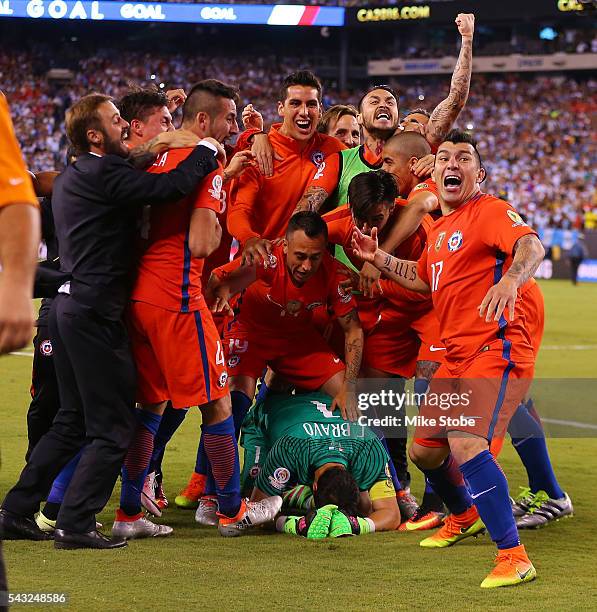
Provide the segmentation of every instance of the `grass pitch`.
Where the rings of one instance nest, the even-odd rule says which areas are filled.
[[[597,548],[595,497],[597,490],[597,442],[594,437],[597,431],[569,428],[570,434],[585,437],[550,439],[549,444],[560,483],[574,500],[575,516],[541,530],[521,534],[540,576],[535,582],[519,588],[482,591],[478,585],[491,568],[495,549],[488,536],[472,539],[445,550],[423,550],[417,545],[422,535],[394,533],[316,543],[288,536],[253,533],[237,539],[222,539],[214,529],[200,528],[194,523],[194,513],[173,508],[165,512],[163,520],[176,529],[173,538],[135,541],[126,549],[111,552],[89,551],[55,551],[51,543],[4,542],[10,591],[67,592],[71,610],[219,610],[228,609],[337,610],[416,609],[473,610],[530,609],[545,607],[558,610],[597,609],[594,552]],[[537,376],[547,378],[597,378],[597,285],[582,285],[576,288],[563,281],[549,281],[541,284],[546,299],[547,321],[544,345],[537,364]],[[3,460],[0,475],[1,497],[18,477],[26,447],[26,419],[31,359],[25,356],[10,356],[0,360],[0,438]],[[165,463],[166,491],[171,500],[184,485],[193,466],[200,420],[197,410],[192,410],[167,450]],[[514,493],[526,482],[525,472],[508,442],[500,458]],[[109,528],[117,502],[116,494],[99,519]],[[422,481],[417,473],[413,489],[416,494],[422,492]],[[569,419],[568,410],[577,406],[562,405],[561,419]],[[592,396],[593,412],[597,406],[596,394]]]

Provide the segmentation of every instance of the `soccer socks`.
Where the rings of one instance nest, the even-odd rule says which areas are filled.
[[[460,466],[460,470],[468,486],[472,502],[476,505],[478,512],[492,539],[501,550],[519,546],[520,542],[510,503],[507,480],[501,468],[488,450],[485,450]]]
[[[561,499],[565,495],[558,482],[551,463],[546,443],[545,435],[538,416],[533,407],[532,400],[530,399],[525,403],[520,405],[511,420],[508,429],[512,439],[512,443],[520,458],[527,472],[530,490],[535,493],[543,489],[551,499]]]
[[[67,489],[80,459],[83,449],[81,449],[64,467],[55,479],[42,512],[47,519],[56,521],[59,510]]]
[[[255,403],[257,404],[262,403],[266,400],[268,392],[269,392],[269,388],[265,380],[265,374],[261,380],[258,392],[255,398]]]
[[[402,490],[402,486],[392,459],[390,453],[386,438],[384,437],[382,432],[378,429],[374,429],[376,434],[383,445],[388,455],[388,465],[390,472],[391,478],[396,492],[400,491]]]
[[[474,503],[467,489],[461,473],[451,453],[445,460],[440,467],[429,470],[422,470],[426,478],[426,481],[431,485],[432,489],[443,501],[452,514],[457,515],[464,513]]]
[[[150,473],[154,471],[161,472],[161,464],[164,452],[166,446],[173,436],[184,420],[188,412],[188,408],[175,409],[169,402],[163,414],[157,433],[154,438],[154,448],[152,455],[151,462],[148,471]]]
[[[236,516],[241,506],[239,457],[238,452],[237,439],[235,434],[233,417],[231,416],[217,424],[203,426],[203,441],[206,454],[210,464],[215,483],[219,513],[231,518]]]
[[[144,482],[147,475],[154,446],[154,439],[160,424],[161,416],[141,409],[137,411],[138,425],[133,440],[127,452],[122,470],[122,480],[120,502],[120,509],[129,516],[138,515],[141,511],[140,497]]]
[[[242,423],[251,405],[252,401],[244,392],[235,390],[230,393],[232,406],[232,412],[234,424],[234,428],[237,441],[238,440]]]
[[[415,378],[413,388],[416,398],[426,393],[429,387],[429,381],[425,378]],[[420,404],[419,407],[420,409]]]

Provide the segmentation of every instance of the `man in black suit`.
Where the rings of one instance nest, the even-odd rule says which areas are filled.
[[[61,404],[51,429],[36,445],[18,482],[5,498],[0,511],[0,528],[5,539],[47,539],[51,536],[41,531],[32,519],[62,467],[85,445],[57,519],[55,538],[55,548],[115,548],[127,545],[124,539],[106,537],[95,529],[95,515],[103,509],[111,494],[134,430],[135,372],[126,331],[121,319],[128,296],[137,214],[141,205],[158,204],[180,199],[191,193],[200,180],[217,167],[218,142],[205,138],[177,168],[167,174],[151,174],[135,169],[129,159],[129,151],[123,142],[128,126],[109,96],[91,93],[72,106],[65,117],[67,134],[76,151],[77,160],[56,179],[53,192],[53,208],[62,270],[70,274],[72,280],[62,286],[52,306],[49,323]],[[155,139],[147,144],[146,149],[155,154]]]

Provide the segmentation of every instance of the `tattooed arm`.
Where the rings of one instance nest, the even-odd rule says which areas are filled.
[[[528,234],[518,239],[514,247],[514,259],[509,269],[500,281],[489,289],[479,308],[479,316],[485,316],[486,322],[499,321],[506,307],[508,307],[510,320],[514,320],[514,312],[518,289],[532,277],[546,254],[538,237],[534,234]]]
[[[318,211],[330,194],[322,187],[309,186],[299,201],[295,209],[295,213],[303,211]]]
[[[474,27],[474,14],[459,14],[455,20],[462,38],[460,53],[453,73],[450,90],[448,97],[438,104],[432,113],[426,128],[426,138],[431,145],[439,145],[448,133],[459,114],[465,106],[469,92],[472,69],[472,51]]]
[[[336,407],[340,408],[342,417],[351,421],[356,421],[360,415],[357,409],[355,398],[356,385],[361,365],[363,352],[364,336],[363,332],[356,308],[345,315],[337,318],[345,334],[345,373],[342,388],[334,398],[331,409],[333,411]]]
[[[419,277],[417,270],[417,262],[399,259],[378,248],[377,235],[377,228],[373,228],[370,236],[365,235],[356,228],[354,229],[352,240],[352,246],[354,254],[360,258],[371,263],[389,278],[406,288],[417,292],[426,293],[430,291],[429,285]]]

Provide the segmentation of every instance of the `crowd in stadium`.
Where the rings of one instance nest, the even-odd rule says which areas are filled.
[[[488,164],[489,175],[484,188],[516,203],[536,227],[583,228],[585,213],[597,208],[594,140],[591,135],[590,114],[597,109],[595,80],[545,75],[531,77],[475,75],[467,108],[459,117],[458,126],[472,130],[480,142],[481,150],[491,154]],[[301,63],[297,59],[268,56],[258,57],[247,70],[244,57],[213,60],[207,57],[164,55],[157,61],[152,54],[128,53],[125,69],[117,56],[106,51],[80,60],[71,80],[67,82],[52,80],[35,68],[40,58],[30,54],[17,54],[4,51],[0,56],[0,72],[4,89],[17,109],[15,120],[22,149],[31,168],[37,171],[63,168],[65,157],[64,112],[72,102],[89,90],[103,91],[119,99],[130,83],[146,86],[184,87],[209,76],[228,82],[239,82],[243,104],[251,103],[263,114],[267,124],[276,120],[275,103],[278,75],[289,72]],[[445,84],[442,78],[402,79],[394,84],[401,93],[400,105],[404,111],[421,106],[431,110],[444,94]],[[358,102],[359,90],[340,92],[327,86],[324,91],[324,105]],[[562,133],[561,125],[573,126],[568,133]]]
[[[7,162],[0,181],[0,204],[12,212],[40,220],[47,255],[36,271],[35,293],[42,298],[34,347],[26,465],[0,507],[0,535],[3,539],[54,540],[55,549],[118,549],[136,539],[172,536],[175,529],[158,520],[169,506],[161,460],[191,406],[203,415],[194,468],[173,505],[194,509],[196,522],[231,538],[268,523],[279,532],[312,539],[365,535],[381,531],[435,531],[419,541],[421,548],[444,548],[487,531],[496,547],[495,566],[480,584],[482,588],[522,585],[538,575],[518,534],[573,515],[573,502],[559,483],[530,391],[545,318],[542,291],[533,278],[546,253],[535,226],[581,227],[583,210],[596,206],[590,122],[594,81],[551,76],[473,77],[474,14],[460,14],[454,20],[461,44],[451,77],[355,85],[353,91],[323,90],[321,80],[297,61],[263,58],[246,67],[246,58],[126,54],[126,69],[118,56],[105,51],[79,60],[75,70],[39,71],[40,57],[3,53],[0,65],[6,96],[0,96],[0,142]],[[12,240],[1,286],[18,313],[31,310],[30,291],[38,234],[32,229],[20,258]],[[514,500],[497,458],[508,436],[528,476],[528,485]],[[25,316],[0,336],[0,353],[22,347],[30,320]],[[109,537],[96,520],[109,501],[120,474],[120,498]],[[426,478],[420,501],[409,487],[415,466]],[[10,127],[9,102],[30,172],[28,176]],[[416,412],[414,437],[408,445],[405,403]],[[400,402],[379,402],[389,387]],[[241,473],[239,445],[245,450]]]

